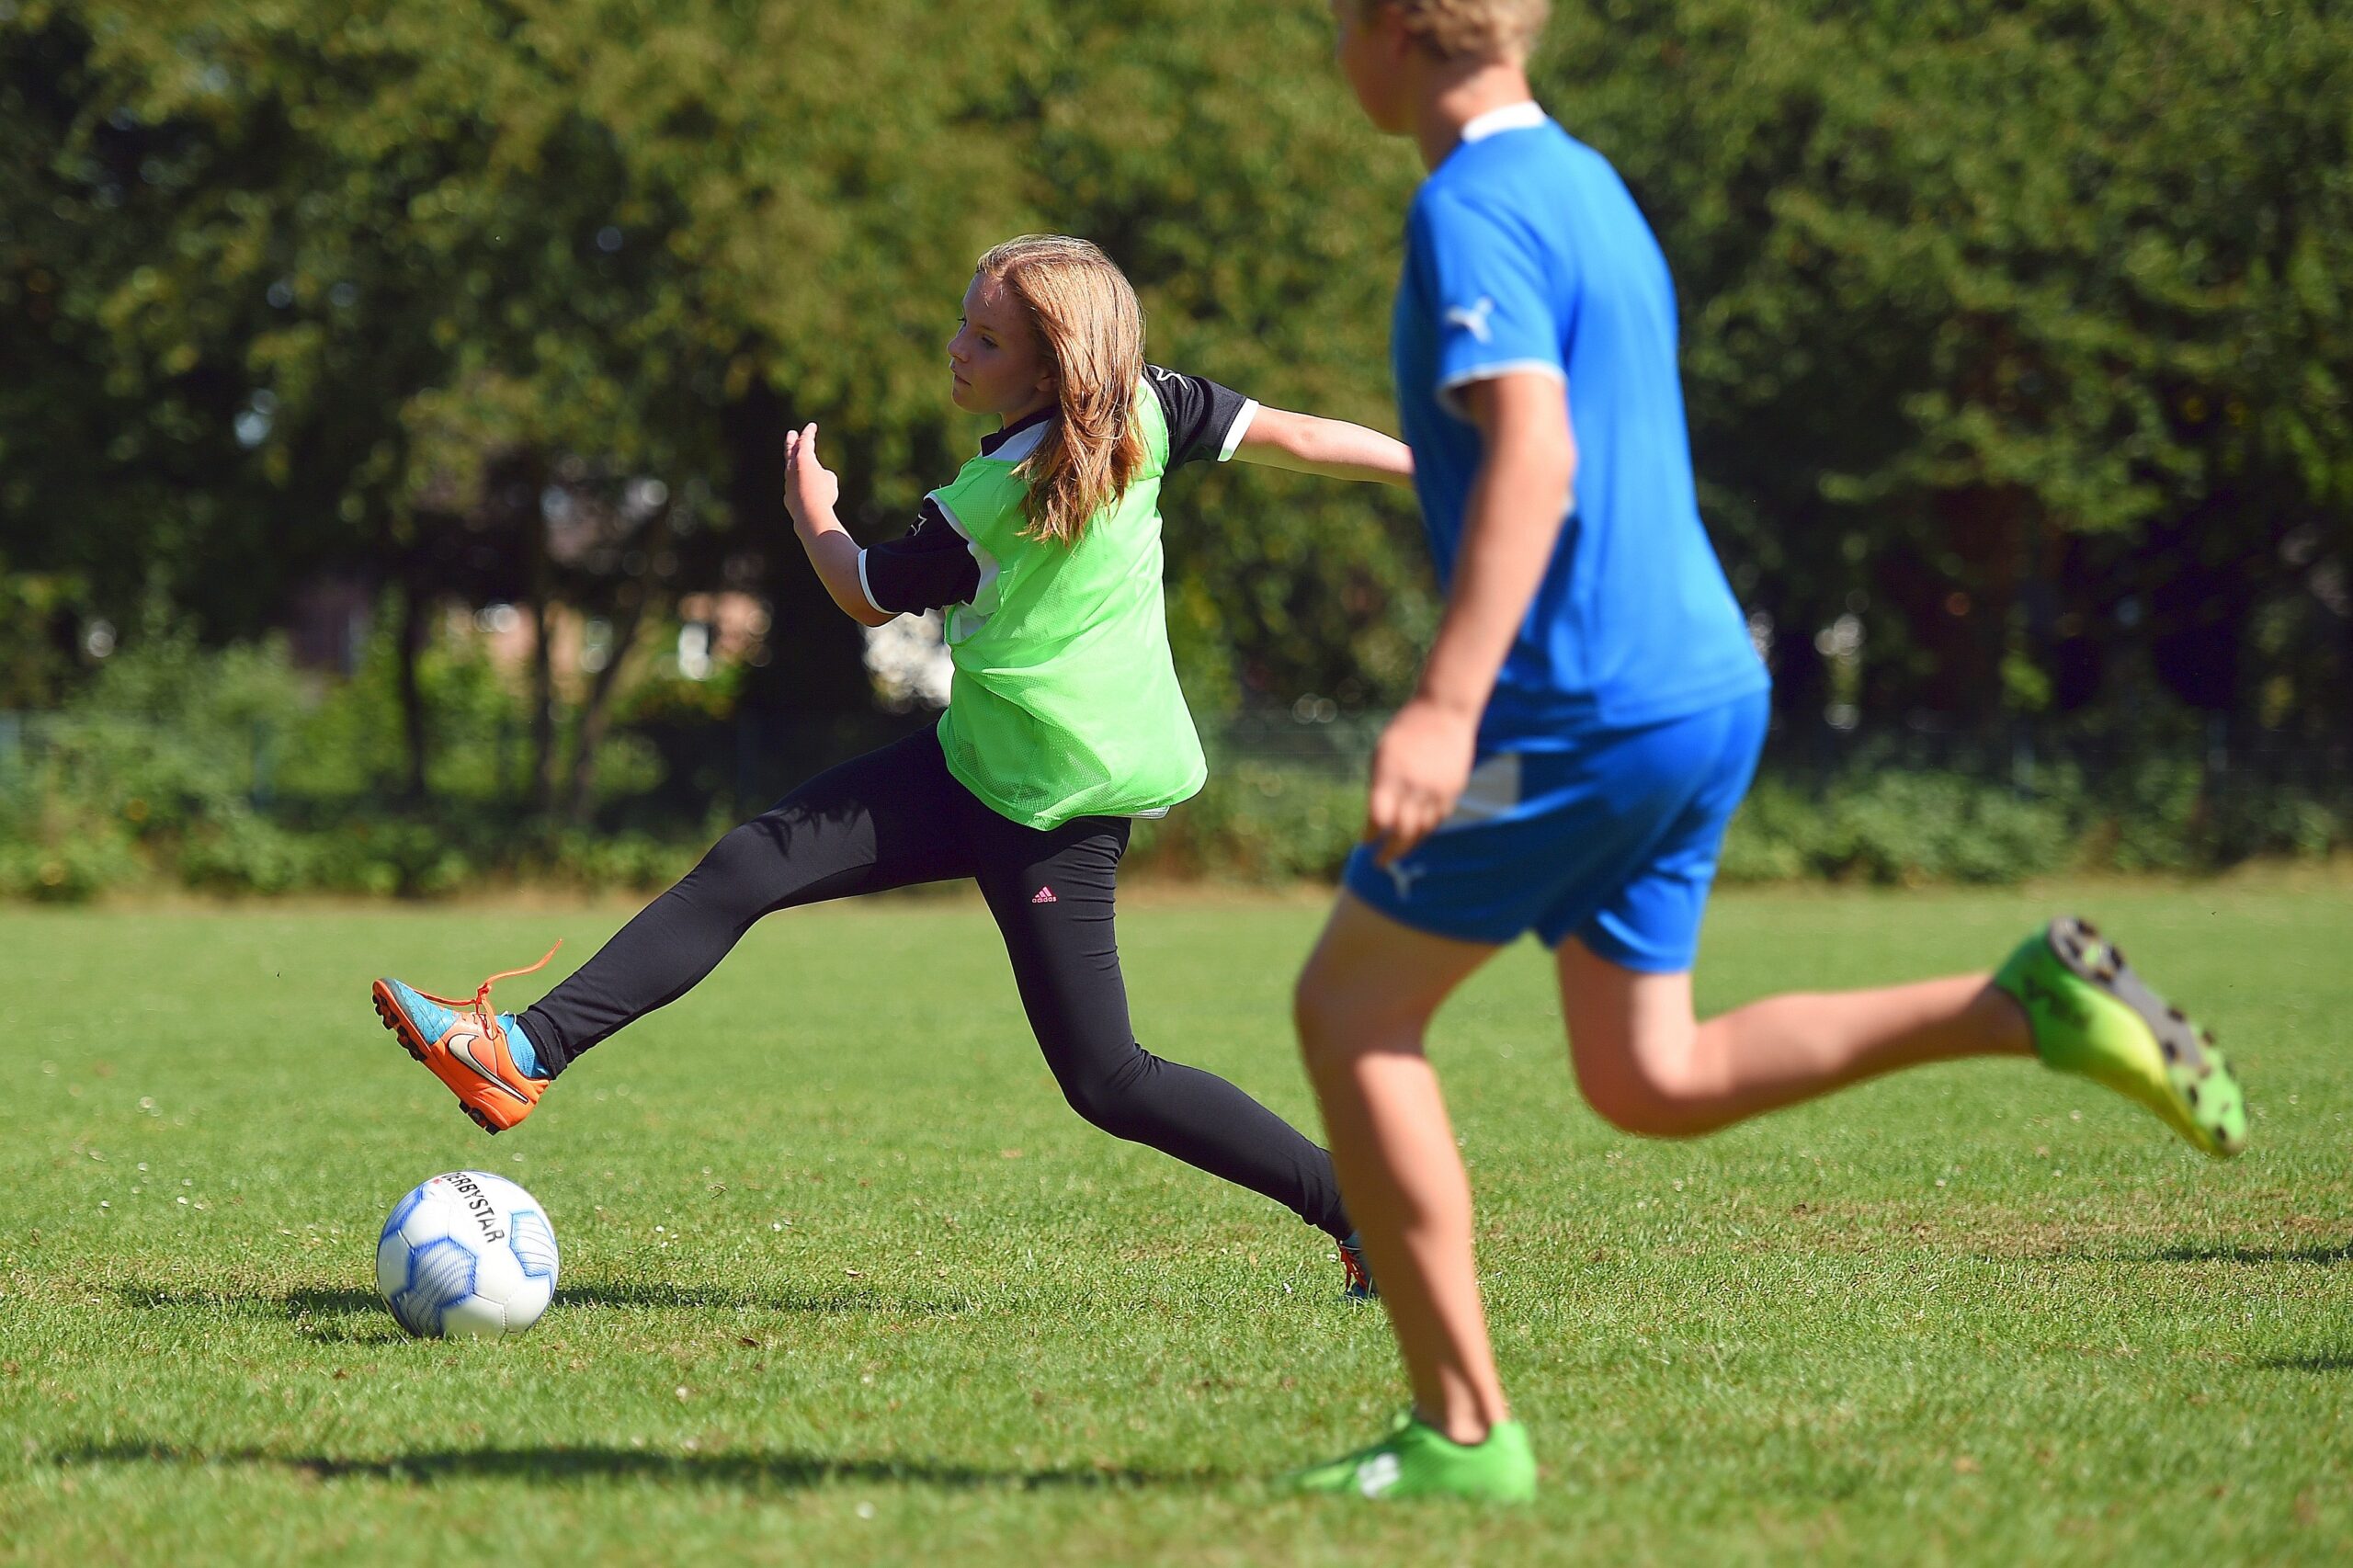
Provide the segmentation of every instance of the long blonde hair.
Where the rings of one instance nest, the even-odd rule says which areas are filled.
[[[1133,416],[1137,389],[1143,373],[1143,322],[1134,290],[1115,263],[1090,241],[1062,235],[1023,235],[994,247],[979,259],[975,270],[1000,282],[1026,309],[1055,375],[1060,415],[1018,471],[1029,486],[1025,506],[1030,537],[1075,545],[1093,517],[1117,500],[1146,461],[1146,449]]]

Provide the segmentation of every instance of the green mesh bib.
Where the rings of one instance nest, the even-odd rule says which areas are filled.
[[[979,561],[982,575],[972,603],[947,611],[945,631],[954,665],[950,699],[938,729],[949,769],[972,793],[1006,818],[1042,830],[1085,815],[1130,815],[1164,809],[1196,794],[1207,777],[1202,750],[1175,673],[1166,632],[1158,493],[1169,453],[1168,429],[1157,399],[1140,382],[1134,406],[1148,454],[1142,469],[1119,499],[1094,517],[1075,547],[1026,536],[1026,483],[1015,471],[1036,444],[1017,437],[992,455],[976,456],[934,498]]]

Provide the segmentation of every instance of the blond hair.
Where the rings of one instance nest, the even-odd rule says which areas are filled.
[[[995,278],[1023,304],[1053,369],[1060,416],[1017,471],[1028,484],[1025,509],[1030,537],[1075,545],[1093,517],[1118,499],[1146,462],[1147,452],[1132,415],[1143,371],[1143,322],[1138,300],[1123,273],[1097,246],[1082,239],[1059,235],[1023,235],[994,247],[978,259],[976,273]]]
[[[1383,6],[1397,11],[1407,33],[1428,51],[1445,60],[1524,58],[1530,52],[1549,20],[1550,0],[1354,0],[1360,17],[1368,19]]]

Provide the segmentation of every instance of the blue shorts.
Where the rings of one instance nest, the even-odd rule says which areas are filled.
[[[1681,972],[1694,966],[1701,918],[1725,828],[1752,779],[1769,719],[1769,697],[1759,692],[1682,719],[1582,739],[1567,752],[1495,753],[1481,759],[1455,812],[1435,834],[1390,868],[1376,864],[1370,846],[1358,846],[1347,865],[1343,883],[1356,897],[1399,923],[1437,936],[1500,946],[1532,929],[1549,948],[1573,937],[1607,960],[1643,972]]]

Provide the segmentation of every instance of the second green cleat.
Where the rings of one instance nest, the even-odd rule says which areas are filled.
[[[2241,1153],[2247,1143],[2247,1119],[2242,1090],[2227,1061],[2214,1046],[2212,1036],[2161,999],[2088,922],[2063,916],[2018,947],[1993,983],[2025,1008],[2037,1052],[2048,1067],[2086,1076],[2148,1107],[2200,1151],[2219,1158]]]
[[[1532,1500],[1536,1487],[1536,1466],[1524,1426],[1516,1421],[1496,1424],[1479,1445],[1457,1444],[1420,1419],[1406,1415],[1383,1441],[1343,1458],[1290,1474],[1279,1484],[1293,1493],[1352,1495],[1374,1500],[1443,1496],[1491,1502],[1521,1503]]]

